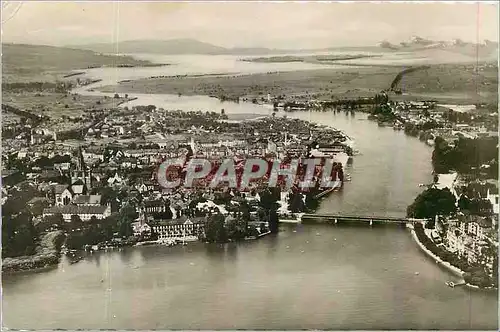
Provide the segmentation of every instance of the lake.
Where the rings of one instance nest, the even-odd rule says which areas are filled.
[[[170,248],[159,246],[126,248],[121,251],[93,253],[77,264],[70,265],[64,260],[55,268],[45,271],[21,273],[3,276],[3,323],[5,327],[19,329],[98,329],[426,329],[497,329],[498,294],[462,288],[448,288],[444,282],[457,279],[421,252],[407,229],[396,226],[340,225],[286,225],[278,235],[240,244],[216,245],[195,244]],[[367,120],[364,114],[351,115],[326,113],[291,113],[286,115],[336,127],[353,137],[360,154],[355,156],[346,171],[352,178],[341,191],[330,195],[321,202],[319,212],[340,212],[362,215],[404,216],[407,207],[421,190],[417,184],[431,182],[431,148],[414,138]],[[127,105],[151,104],[168,109],[219,111],[223,107],[228,114],[270,114],[273,110],[254,104],[222,103],[216,99],[198,96],[140,95],[139,99]],[[130,68],[119,68],[110,81],[130,75]]]

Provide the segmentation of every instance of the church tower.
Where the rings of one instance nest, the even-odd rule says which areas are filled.
[[[91,182],[92,178],[91,171],[87,166],[84,161],[83,152],[81,147],[79,147],[78,152],[78,154],[76,164],[76,170],[73,170],[71,174],[71,182],[74,183],[80,180],[84,183],[87,189],[88,190],[92,189],[91,188],[92,183]]]

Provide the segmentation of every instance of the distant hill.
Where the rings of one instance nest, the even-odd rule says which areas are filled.
[[[141,40],[125,41],[117,43],[102,43],[79,45],[75,45],[71,47],[82,49],[104,53],[137,53],[160,54],[223,54],[228,51],[226,48],[206,43],[191,39],[176,39],[172,40]]]
[[[147,61],[137,60],[128,56],[123,56],[103,55],[87,50],[76,49],[41,45],[31,45],[6,43],[2,45],[2,76],[5,81],[35,81],[43,79],[49,81],[54,80],[62,73],[77,69],[85,69],[90,67],[113,66],[142,66],[153,65]]]
[[[322,52],[333,51],[338,50],[381,51],[375,47],[336,47],[316,49],[279,49],[260,47],[254,47],[244,48],[240,47],[232,48],[227,48],[203,42],[193,39],[174,39],[170,40],[139,40],[127,41],[116,43],[101,43],[93,44],[73,45],[70,47],[104,53],[128,54],[135,53],[162,54],[166,55],[189,54],[218,55],[261,55]]]

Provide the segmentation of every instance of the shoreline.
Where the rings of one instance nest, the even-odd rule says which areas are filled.
[[[429,257],[436,261],[437,265],[442,266],[453,274],[462,278],[463,281],[463,277],[466,272],[441,259],[433,253],[419,240],[414,228],[412,226],[410,231],[413,239],[424,253]],[[464,286],[473,289],[487,291],[494,291],[498,292],[498,288],[490,287],[481,287],[469,283],[465,283]],[[418,139],[423,143],[429,145],[419,137],[429,131],[425,130],[419,130],[417,135],[413,135],[406,130],[404,132],[406,136],[413,137]],[[376,118],[374,119],[367,119],[371,121],[378,122]]]
[[[41,238],[40,243],[37,247],[36,252],[32,255],[28,256],[10,257],[2,258],[2,273],[14,273],[32,271],[42,270],[50,268],[59,264],[61,257],[60,248],[62,244],[64,233],[61,231],[47,233],[43,238]]]
[[[436,264],[445,268],[452,273],[460,277],[464,281],[463,275],[467,273],[440,258],[433,253],[422,244],[418,238],[414,229],[411,229],[411,235],[415,242],[424,253],[429,257],[436,261]],[[498,288],[488,287],[484,288],[469,283],[465,283],[464,286],[468,287],[468,288],[476,290],[489,291],[493,291],[498,292]]]
[[[445,261],[444,261],[439,257],[434,254],[422,244],[418,238],[414,229],[411,229],[411,234],[414,240],[422,251],[427,254],[427,256],[431,258],[438,263],[436,264],[444,267],[454,274],[462,278],[463,280],[463,274],[467,273],[465,272]]]

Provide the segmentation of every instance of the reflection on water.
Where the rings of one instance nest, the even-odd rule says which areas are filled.
[[[93,255],[80,263],[45,273],[34,273],[18,277],[9,276],[4,279],[4,324],[11,328],[25,328],[206,329],[295,329],[302,328],[325,329],[469,329],[491,329],[496,327],[497,299],[495,294],[477,292],[462,288],[451,289],[444,284],[447,280],[453,280],[453,276],[441,269],[420,252],[407,230],[396,226],[370,227],[363,225],[352,226],[340,224],[336,226],[322,225],[284,226],[278,236],[238,244],[234,243],[225,245],[193,244],[183,247],[148,246],[130,248],[126,251],[113,251],[94,256],[101,259],[100,267],[96,266]]]

